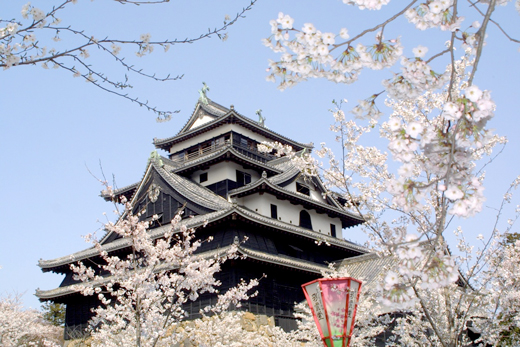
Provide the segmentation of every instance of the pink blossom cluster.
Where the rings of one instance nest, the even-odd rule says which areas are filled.
[[[26,309],[23,307],[20,295],[14,295],[0,298],[0,346],[7,347],[29,347],[33,346],[56,347],[61,346],[60,340],[62,332],[61,328],[52,325],[44,320],[40,312],[33,309]]]
[[[345,44],[336,43],[337,39],[347,40],[349,36],[348,31],[345,27],[337,34],[331,33],[323,33],[310,23],[305,23],[301,30],[293,28],[294,19],[280,12],[278,19],[270,21],[272,35],[268,38],[263,40],[263,44],[276,52],[282,53],[280,61],[270,61],[268,81],[276,81],[277,77],[281,79],[279,88],[283,90],[309,78],[324,78],[337,83],[351,83],[357,80],[360,71],[364,68],[377,70],[392,66],[402,53],[400,39],[385,40],[381,33],[377,33],[375,43],[368,45],[359,43],[351,45],[351,41],[347,41],[346,48],[341,47]],[[296,32],[291,40],[290,32]]]
[[[119,220],[115,223],[110,222],[105,225],[106,230],[119,236],[128,242],[131,252],[125,257],[108,253],[107,249],[100,243],[89,236],[103,261],[97,266],[88,266],[80,261],[71,265],[75,279],[82,282],[75,287],[84,295],[97,297],[103,305],[94,309],[95,315],[89,323],[94,346],[165,346],[178,343],[187,337],[181,333],[173,333],[174,328],[187,316],[182,306],[187,302],[197,300],[202,293],[217,293],[220,282],[213,277],[221,268],[221,264],[228,259],[236,258],[237,243],[208,257],[194,254],[203,241],[196,238],[194,229],[188,229],[178,213],[171,222],[171,227],[167,228],[161,238],[152,238],[149,230],[150,222],[140,219],[143,210],[134,215],[132,205],[123,198],[125,209]],[[259,283],[256,279],[249,282],[244,282],[220,296],[216,305],[206,308],[202,313],[210,311],[219,314],[232,305],[239,306],[240,301],[249,298],[248,292]]]
[[[384,80],[382,83],[390,97],[399,100],[407,100],[417,98],[426,91],[439,89],[448,81],[449,77],[448,71],[440,74],[434,72],[426,62],[419,57],[412,59],[401,57],[401,64],[403,67],[400,74],[396,74],[392,79]]]
[[[343,0],[344,5],[345,4],[358,6],[361,9],[376,10],[380,10],[382,6],[386,5],[391,1],[389,0]]]
[[[424,30],[430,28],[439,28],[442,30],[447,30],[454,31],[460,28],[461,24],[465,17],[455,17],[453,14],[453,0],[437,0],[431,1],[431,0],[423,3],[406,11],[405,15],[409,22],[415,25],[417,29]]]

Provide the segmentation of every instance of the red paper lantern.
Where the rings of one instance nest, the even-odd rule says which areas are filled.
[[[354,325],[355,317],[361,289],[361,281],[348,277],[350,278],[338,278],[318,279],[302,285],[303,290],[313,315],[316,324],[325,347],[349,347]]]

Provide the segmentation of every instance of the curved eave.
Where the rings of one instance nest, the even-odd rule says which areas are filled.
[[[136,182],[136,183],[114,190],[113,195],[105,194],[107,193],[101,193],[103,194],[99,195],[107,201],[113,201],[115,198],[115,201],[119,201],[121,196],[125,196],[129,201],[133,195],[138,187],[140,182]]]
[[[294,181],[298,178],[301,172],[299,168],[293,164],[290,159],[286,157],[283,157],[267,162],[271,165],[282,170],[283,172],[282,174],[269,178],[270,182],[281,187],[284,187]],[[341,210],[344,208],[344,204],[342,204],[332,197],[325,187],[320,178],[315,175],[312,179],[314,184],[318,189],[321,193],[326,195],[326,199],[329,204],[332,205]]]
[[[236,245],[238,254],[251,259],[262,262],[276,265],[301,271],[308,272],[315,274],[321,274],[321,272],[329,268],[326,266],[313,263],[303,260],[282,255],[274,255],[264,252],[253,250],[240,245]],[[39,299],[40,301],[53,300],[78,293],[79,293],[78,285],[71,285],[48,290],[43,290],[37,289],[35,294]],[[225,254],[230,250],[232,246],[228,246],[202,253],[195,256],[196,259],[204,258],[208,259],[217,256]],[[100,286],[109,281],[110,278],[105,278],[92,282],[93,287]],[[163,265],[159,269],[159,271],[166,270],[175,270],[174,266]]]
[[[252,221],[267,227],[284,231],[302,237],[361,254],[369,252],[366,248],[347,241],[326,235],[304,228],[261,215],[245,208],[234,205],[233,207],[227,209],[193,217],[182,220],[175,228],[176,232],[183,224],[188,228],[197,228],[207,223],[209,225],[218,222],[225,222],[229,219],[243,218],[245,220]],[[64,273],[69,270],[69,264],[79,261],[98,256],[100,251],[92,246],[91,248],[66,256],[50,260],[39,260],[38,265],[43,272],[54,271],[52,272]],[[103,245],[100,249],[109,253],[131,247],[131,242],[127,239],[119,239]],[[171,226],[165,225],[160,227],[150,230],[150,238],[155,239],[162,238],[164,234]]]
[[[322,243],[361,254],[369,252],[368,248],[341,239],[320,233],[315,231],[291,224],[275,219],[261,215],[246,208],[237,206],[233,209],[236,214],[234,218],[241,217],[247,220],[255,222],[261,225],[280,230],[302,237],[304,237],[316,242]]]
[[[282,255],[273,255],[268,253],[250,249],[243,247],[239,246],[238,249],[239,253],[249,258],[259,261],[269,263],[286,267],[302,271],[309,272],[316,274],[320,274],[329,268],[325,265],[321,265],[303,260]]]
[[[38,265],[42,270],[44,272],[52,271],[54,272],[63,273],[69,270],[69,264],[79,261],[98,256],[100,251],[94,247],[89,248],[70,255],[50,260],[39,260]],[[182,220],[173,230],[178,231],[180,227],[184,225],[188,228],[196,228],[205,224],[205,220],[217,220],[221,216],[226,216],[232,208],[229,209],[192,217]],[[109,253],[131,247],[130,239],[122,238],[102,245],[101,250]],[[171,228],[171,225],[164,225],[150,230],[150,237],[153,239],[157,239],[163,237],[165,232]]]
[[[300,170],[296,167],[292,167],[278,175],[274,176],[270,178],[269,179],[270,182],[276,185],[283,187],[294,181],[299,175],[300,174]]]
[[[199,158],[186,162],[186,164],[175,168],[172,171],[177,174],[181,175],[190,173],[197,170],[202,166],[211,165],[222,161],[231,160],[244,165],[250,166],[259,170],[260,171],[265,171],[269,175],[276,175],[281,173],[281,171],[267,164],[248,157],[235,150],[232,146],[230,146],[223,149]]]
[[[166,169],[162,167],[155,167],[156,170],[161,176],[170,186],[171,188],[175,190],[181,195],[194,203],[213,211],[229,208],[231,206],[228,201],[205,187],[172,172],[168,172],[171,168]]]
[[[293,149],[297,151],[305,149],[312,150],[313,146],[308,144],[302,144],[287,138],[275,132],[261,126],[256,122],[235,112],[233,109],[225,115],[217,118],[196,128],[166,139],[154,139],[153,143],[156,148],[167,150],[173,145],[181,142],[226,124],[238,124],[246,128],[262,135],[275,141],[291,145]]]
[[[35,294],[41,301],[50,300],[74,294],[79,293],[78,284],[74,284],[49,290],[43,290],[37,289]],[[207,259],[226,254],[232,246],[227,246],[221,248],[205,252],[200,254],[194,255],[195,259],[207,258]],[[101,286],[109,281],[111,277],[108,277],[93,281],[92,280],[91,285],[95,287],[97,286]],[[169,270],[173,270],[176,268],[170,264],[163,264],[157,268],[157,271]]]
[[[345,228],[357,225],[363,223],[363,219],[346,211],[341,210],[337,207],[324,204],[313,200],[302,194],[291,192],[278,186],[273,184],[268,179],[261,179],[253,183],[237,189],[232,190],[228,193],[229,197],[238,197],[238,198],[262,192],[267,192],[280,198],[289,200],[292,203],[299,204],[310,209],[314,209],[319,213],[325,213],[331,216],[337,217],[342,220],[342,227]]]

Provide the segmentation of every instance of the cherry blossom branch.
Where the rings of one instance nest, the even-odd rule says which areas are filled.
[[[417,286],[412,286],[413,290],[419,301],[423,311],[426,318],[429,322],[431,327],[433,331],[434,329],[435,334],[441,343],[443,347],[448,347],[446,343],[444,341],[442,334],[438,331],[437,326],[433,320],[431,316],[428,308],[419,292],[416,287]]]
[[[451,49],[447,49],[445,50],[440,52],[434,55],[427,60],[426,61],[427,65],[428,64],[436,58],[437,58],[443,55],[452,51]]]
[[[414,0],[408,4],[405,8],[388,19],[384,22],[379,24],[374,27],[365,30],[351,39],[345,42],[338,44],[334,45],[334,48],[329,51],[332,51],[341,46],[346,45],[350,46],[351,43],[367,34],[368,33],[373,32],[379,29],[379,28],[383,28],[388,24],[400,17],[402,15],[418,1],[419,0]]]
[[[475,61],[473,65],[473,68],[470,74],[468,81],[468,85],[471,86],[474,77],[477,70],[478,65],[481,56],[485,38],[487,26],[493,12],[496,4],[496,0],[490,0],[489,2],[488,9],[484,17],[483,22],[481,27],[476,34],[478,38],[477,49],[475,56]]]
[[[181,110],[169,111],[165,111],[157,109],[157,107],[149,105],[147,100],[144,102],[140,101],[138,97],[133,98],[126,94],[120,93],[114,90],[105,87],[97,82],[96,80],[92,79],[92,75],[96,75],[102,78],[103,82],[106,82],[118,88],[124,89],[130,85],[123,84],[119,85],[120,82],[114,82],[109,80],[99,73],[91,69],[89,65],[87,65],[82,61],[73,57],[77,61],[87,69],[88,73],[86,74],[81,74],[81,77],[85,79],[86,81],[107,92],[121,97],[126,99],[137,104],[142,107],[144,107],[148,110],[151,111],[157,115],[157,121],[162,121],[169,120],[172,114],[179,113]],[[59,62],[53,60],[49,60],[52,62],[62,68],[76,74],[77,70],[64,65]]]
[[[6,69],[18,66],[23,66],[39,64],[46,68],[48,63],[52,63],[56,66],[72,72],[76,77],[81,76],[103,90],[124,98],[155,113],[160,121],[169,120],[173,114],[180,111],[162,111],[153,106],[148,105],[148,101],[144,102],[140,101],[138,97],[133,97],[115,90],[130,87],[127,74],[124,81],[112,80],[103,73],[85,62],[89,55],[87,48],[96,47],[113,58],[122,67],[127,71],[149,78],[155,81],[171,81],[180,79],[183,75],[160,77],[153,73],[147,73],[126,63],[125,59],[117,56],[121,49],[121,45],[137,47],[137,55],[142,56],[152,53],[154,47],[162,47],[166,51],[173,45],[194,43],[206,38],[216,36],[224,41],[227,37],[226,30],[244,16],[246,12],[252,9],[257,0],[251,0],[248,6],[244,7],[232,18],[226,17],[224,24],[220,27],[212,29],[193,38],[156,40],[152,41],[149,34],[142,34],[140,40],[111,39],[107,35],[104,39],[99,40],[81,30],[77,30],[70,26],[59,26],[60,20],[56,15],[67,6],[77,0],[65,0],[46,13],[28,3],[22,9],[22,19],[32,19],[32,22],[24,26],[21,21],[11,20],[0,20],[0,23],[5,23],[5,27],[0,27],[0,68]],[[37,40],[36,33],[50,30],[55,33],[54,41],[60,41],[63,34],[70,34],[84,41],[80,43],[73,42],[63,51],[59,52],[53,48],[49,49]],[[167,0],[134,1],[129,0],[113,0],[121,4],[131,4],[135,5],[156,4],[168,2]],[[67,63],[66,59],[71,59],[79,64],[87,72],[80,72],[71,64]],[[91,80],[90,76],[98,76],[103,83],[109,83],[109,88]],[[29,54],[36,51],[36,55]]]
[[[491,18],[489,18],[489,21],[496,25],[499,30],[511,41],[513,42],[520,43],[520,40],[512,37],[504,30],[500,24]],[[473,2],[470,0],[468,0],[468,3],[470,3],[472,7],[484,17],[485,15],[476,5],[479,3],[477,2]]]

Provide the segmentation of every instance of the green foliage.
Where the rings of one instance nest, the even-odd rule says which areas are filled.
[[[518,240],[520,240],[520,233],[507,233],[506,235],[505,244],[512,244]]]
[[[505,330],[500,333],[500,339],[497,346],[504,347],[512,347],[517,346],[520,341],[520,328],[511,323],[514,317],[508,316],[506,320],[503,324],[506,325],[510,325],[508,330]]]
[[[44,319],[50,323],[55,326],[64,326],[65,320],[65,305],[58,303],[54,303],[47,301],[42,306],[42,314]]]

